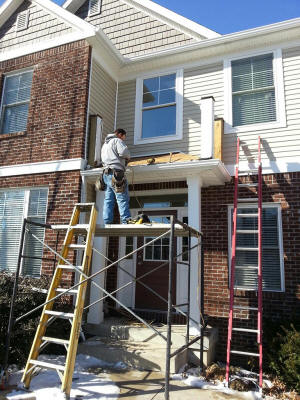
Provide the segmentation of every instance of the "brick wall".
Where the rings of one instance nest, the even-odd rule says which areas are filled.
[[[4,74],[30,67],[34,69],[27,127],[27,131],[0,135],[0,165],[9,165],[83,157],[86,125],[90,60],[90,48],[85,41],[80,41],[6,61],[0,63],[1,84],[3,85]]]
[[[222,187],[214,187],[204,188],[202,192],[202,229],[205,236],[205,312],[209,317],[210,324],[219,328],[219,341],[218,354],[220,358],[224,359],[226,347],[229,300],[228,277],[228,222],[227,205],[233,204],[233,192],[234,188],[233,182]],[[283,235],[284,265],[285,275],[285,293],[263,292],[264,317],[281,320],[291,318],[296,314],[300,315],[300,272],[299,268],[300,262],[300,254],[299,250],[300,238],[299,220],[300,214],[300,173],[266,175],[263,176],[263,202],[275,202],[281,204]],[[239,291],[238,295],[240,304],[251,306],[257,306],[256,292]],[[244,327],[251,327],[251,321],[256,321],[256,313],[248,315],[248,311],[240,311],[234,315]],[[247,337],[239,335],[237,340],[241,346],[250,345],[249,349],[254,350],[255,335]],[[255,197],[255,187],[251,190],[244,188],[240,197]],[[243,178],[241,182],[245,183],[248,178]]]
[[[79,171],[72,171],[68,172],[61,172],[46,174],[29,175],[5,178],[0,178],[0,189],[15,188],[48,187],[47,224],[68,224],[70,220],[75,203],[80,202],[81,177]],[[55,248],[57,235],[55,231],[47,229],[45,235],[45,241],[50,247]],[[53,262],[44,262],[42,268],[42,274],[52,275],[53,269]],[[73,275],[69,273],[64,273],[63,278],[66,285],[72,281]],[[60,251],[64,239],[65,233],[59,233],[58,251]],[[45,257],[53,258],[53,254],[45,249],[43,255]]]

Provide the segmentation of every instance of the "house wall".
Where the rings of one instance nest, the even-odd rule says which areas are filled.
[[[89,114],[94,115],[98,115],[102,117],[103,121],[103,130],[104,136],[112,132],[114,128],[115,116],[116,92],[117,88],[117,84],[104,70],[97,62],[93,61],[92,66],[91,86],[90,91],[90,95]]]
[[[210,187],[202,189],[202,230],[204,234],[205,246],[205,314],[208,315],[210,324],[219,328],[218,359],[225,359],[229,305],[228,270],[228,222],[227,205],[233,204],[233,197],[234,187],[233,182],[222,187]],[[296,316],[300,317],[300,300],[299,269],[300,255],[298,249],[300,241],[299,217],[300,172],[294,173],[263,175],[263,202],[277,203],[281,204],[283,245],[284,257],[285,292],[263,292],[263,316],[278,321],[287,320]],[[234,337],[235,349],[243,349],[247,346],[252,353],[255,349],[256,336],[252,334],[248,336],[243,334]],[[235,317],[241,321],[243,327],[253,327],[257,320],[257,312],[242,310],[235,311]],[[238,299],[235,304],[257,307],[257,300],[256,293],[252,291],[240,291],[236,292]],[[251,197],[245,187],[240,197]],[[240,182],[247,182],[245,178]]]
[[[27,0],[25,0],[21,5],[3,25],[0,29],[0,54],[10,50],[16,49],[28,44],[32,45],[46,39],[51,39],[69,33],[74,32],[72,28],[50,14],[38,5]],[[16,32],[16,24],[18,13],[29,9],[29,23],[27,29]]]
[[[156,19],[145,13],[140,11],[135,8],[130,6],[121,0],[103,0],[102,3],[101,15],[88,16],[88,5],[89,1],[87,0],[78,10],[75,14],[90,23],[101,28],[120,52],[125,56],[137,56],[165,49],[190,43],[194,41],[192,38]]]
[[[69,224],[70,218],[75,204],[80,202],[80,198],[81,180],[80,171],[70,171],[66,172],[60,172],[45,174],[26,175],[7,178],[3,177],[0,180],[0,189],[20,188],[48,187],[48,195],[47,216],[46,223],[53,224]],[[57,236],[55,231],[47,229],[45,232],[45,243],[55,250]],[[53,268],[53,262],[43,261],[42,274],[52,276]],[[63,280],[66,285],[72,281],[73,275],[68,272],[63,272]],[[55,255],[46,249],[44,249],[43,257],[53,259]],[[60,232],[58,244],[58,251],[60,251],[65,235]]]
[[[0,72],[2,85],[4,74],[30,67],[34,68],[27,127],[27,131],[0,135],[0,165],[10,165],[76,158],[84,157],[84,143],[85,139],[89,76],[90,49],[85,41],[79,41],[40,52],[6,61],[0,62]]]

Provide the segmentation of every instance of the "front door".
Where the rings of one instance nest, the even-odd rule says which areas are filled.
[[[169,236],[165,236],[137,253],[136,276],[137,278],[154,269],[163,263],[169,260]],[[167,310],[167,303],[164,302],[143,286],[137,282],[136,284],[135,301],[135,308],[147,310]],[[148,275],[144,278],[141,281],[161,295],[164,299],[168,300],[168,291],[169,263]],[[177,217],[177,210],[163,210],[161,211],[147,211],[147,214],[152,221],[160,223],[170,223],[170,215]],[[173,268],[172,301],[175,305],[176,297],[176,268],[174,264]],[[139,237],[137,240],[137,246],[139,247],[153,239],[152,237]],[[174,239],[175,255],[177,251],[176,246],[176,239]]]

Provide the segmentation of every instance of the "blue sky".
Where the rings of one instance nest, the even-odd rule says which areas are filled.
[[[298,17],[300,17],[300,0],[201,0],[155,0],[155,2],[196,22],[222,34],[234,32]],[[58,4],[63,4],[64,0],[54,0]],[[4,0],[0,0],[0,5],[4,4]]]

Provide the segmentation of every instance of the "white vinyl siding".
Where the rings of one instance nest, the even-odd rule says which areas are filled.
[[[46,219],[46,215],[48,191],[46,188],[41,188],[37,189],[27,189],[0,191],[0,271],[4,270],[15,273],[17,265],[20,237],[23,219],[27,218],[36,222],[44,223]],[[24,255],[35,257],[42,257],[43,251],[42,245],[35,239],[31,235],[27,234],[24,246]],[[40,276],[41,260],[29,259],[25,258],[22,267],[22,274],[36,277]],[[44,228],[28,225],[29,230],[41,240],[44,240]]]
[[[25,131],[27,126],[28,113],[32,83],[33,71],[27,71],[16,74],[5,76],[4,82],[1,111],[1,134]]]
[[[273,72],[273,53],[270,54],[247,58],[245,59],[232,61],[232,102],[233,126],[248,125],[248,124],[261,123],[276,121],[276,114],[275,91]]]
[[[263,290],[268,291],[283,291],[283,259],[281,218],[279,206],[263,205],[263,209],[262,224],[263,228],[262,233],[262,258],[263,280]],[[254,249],[258,247],[258,233],[237,234],[237,239],[236,246],[242,248],[242,250],[236,250],[235,288],[247,290],[255,290],[257,287],[257,274],[258,254]],[[237,217],[237,230],[257,230],[257,217]],[[231,206],[229,216],[229,264],[231,260],[232,218],[233,210]],[[253,214],[257,213],[257,208],[249,206],[239,208],[239,214]]]

